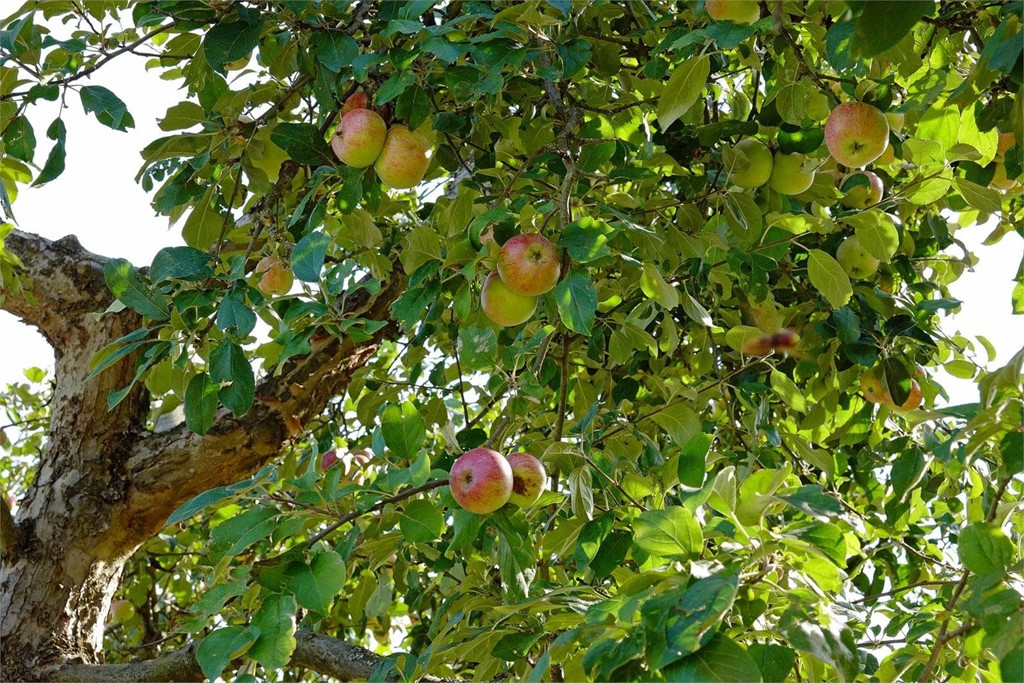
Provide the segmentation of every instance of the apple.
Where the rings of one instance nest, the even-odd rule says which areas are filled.
[[[753,356],[766,356],[772,352],[771,335],[762,335],[748,338],[743,343],[741,347],[741,351],[744,355]]]
[[[1015,136],[1013,132],[999,132],[998,135],[997,149],[995,158],[998,160],[1003,160],[1005,156],[1006,151],[1015,144]]]
[[[894,147],[890,144],[886,149],[872,164],[886,166],[896,162],[896,156]]]
[[[1017,180],[1008,178],[1005,163],[1001,161],[996,161],[994,175],[989,184],[991,188],[1005,191],[1014,189],[1017,185]]]
[[[555,245],[542,235],[533,233],[516,235],[508,240],[502,245],[497,261],[497,270],[502,280],[514,293],[524,296],[539,296],[553,289],[557,283],[561,272],[561,265]]]
[[[840,163],[849,167],[862,167],[878,158],[888,146],[889,124],[884,114],[874,106],[860,102],[846,102],[839,105],[831,112],[825,127],[825,141],[830,154]]]
[[[845,239],[836,251],[836,259],[840,264],[849,277],[856,279],[864,279],[876,273],[879,266],[879,260],[872,256],[861,244],[855,235]]]
[[[345,101],[341,109],[340,113],[342,117],[349,112],[358,109],[370,109],[367,94],[361,91],[358,91],[349,96]]]
[[[128,621],[135,615],[136,611],[134,605],[130,601],[121,599],[112,602],[108,615],[108,620],[114,623],[124,623]]]
[[[787,329],[782,329],[771,335],[770,341],[773,350],[787,352],[795,347],[799,339],[799,335]]]
[[[910,392],[906,401],[901,406],[896,406],[889,390],[885,385],[878,370],[870,370],[861,375],[860,381],[861,391],[867,401],[886,405],[898,412],[904,412],[918,408],[922,404],[923,394],[920,385],[916,380],[911,380]]]
[[[705,6],[709,15],[716,21],[726,20],[742,24],[752,24],[760,18],[760,10],[758,0],[706,0]]]
[[[481,293],[481,306],[484,313],[491,321],[503,327],[509,327],[521,324],[530,318],[536,310],[537,304],[537,298],[533,296],[524,296],[515,293],[504,283],[497,272],[491,272],[485,280]]]
[[[320,462],[320,467],[322,471],[326,471],[330,467],[340,460],[335,449],[332,449],[322,454]]]
[[[785,154],[780,151],[775,154],[768,186],[783,195],[797,195],[806,191],[814,181],[815,173],[814,169],[806,170],[807,158],[804,154]]]
[[[373,164],[382,153],[389,132],[383,119],[377,112],[367,109],[354,109],[343,115],[331,142],[332,150],[343,163],[354,168],[364,168]]]
[[[375,170],[379,179],[393,189],[406,189],[414,187],[421,182],[429,166],[432,153],[428,139],[420,133],[409,130],[405,125],[395,125],[388,130],[384,146],[375,164]]]
[[[481,446],[467,451],[454,462],[450,471],[449,486],[452,494],[458,504],[466,510],[479,514],[488,514],[500,508],[508,502],[513,490],[513,472],[510,462],[496,451]]]
[[[875,173],[868,171],[859,171],[848,175],[842,180],[841,189],[845,193],[842,199],[842,205],[847,208],[854,209],[863,209],[875,205],[882,199],[884,188],[881,178]]]
[[[773,160],[770,150],[761,142],[752,138],[747,138],[736,144],[735,150],[742,152],[746,159],[746,165],[740,170],[733,172],[730,177],[732,183],[741,187],[750,189],[759,187],[768,182],[772,174]]]
[[[512,492],[508,500],[522,508],[532,506],[540,497],[546,486],[547,476],[544,466],[539,460],[532,455],[524,452],[517,452],[506,457],[512,469],[513,479]]]
[[[256,266],[255,273],[261,276],[256,287],[264,296],[285,295],[290,291],[293,283],[293,276],[291,271],[279,258],[272,256],[265,256]]]
[[[911,385],[907,400],[901,406],[895,406],[890,397],[889,404],[896,411],[901,413],[916,409],[920,406],[923,400],[923,394],[919,383],[915,380],[911,380]]]

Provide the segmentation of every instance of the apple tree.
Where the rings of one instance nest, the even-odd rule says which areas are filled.
[[[261,0],[52,0],[12,6],[0,26],[1,224],[0,307],[42,332],[56,354],[52,381],[35,372],[3,392],[2,483],[14,496],[0,504],[0,680],[392,679],[777,681],[1022,680],[1022,352],[994,371],[989,341],[944,333],[943,317],[961,306],[947,287],[978,260],[963,247],[960,230],[989,221],[992,244],[1024,225],[1021,1],[492,0],[312,2]],[[135,121],[103,67],[113,60],[145,59],[149,75],[179,84],[181,97],[158,123],[166,134],[143,147],[137,187],[110,187],[110,195],[142,190],[182,238],[146,264],[87,252],[73,235],[52,242],[17,227],[17,195],[62,179],[68,141],[90,132],[64,126],[63,107],[83,107],[97,125],[126,131]],[[454,459],[474,448],[534,454],[545,466],[549,485],[536,503],[477,514],[457,506],[447,480]],[[518,234],[542,234],[557,248],[555,287],[527,301],[495,273],[504,246]],[[399,152],[357,124],[344,131],[346,144],[384,144],[338,160],[340,113],[344,106],[380,117]],[[976,401],[951,407],[935,371],[977,381]],[[989,294],[1020,314],[1024,285]],[[481,286],[496,280],[491,313],[481,310]]]

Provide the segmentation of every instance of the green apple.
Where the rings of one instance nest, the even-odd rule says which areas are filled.
[[[127,622],[136,614],[136,610],[134,606],[130,601],[121,599],[112,602],[108,615],[108,620],[114,623],[122,624]]]
[[[863,279],[875,274],[879,266],[879,260],[872,256],[861,244],[855,235],[847,238],[840,245],[836,253],[836,259],[850,278]]]
[[[466,510],[479,514],[488,514],[497,510],[508,502],[513,490],[513,474],[512,467],[507,459],[497,452],[487,448],[480,447],[467,451],[454,462],[450,471],[449,486],[452,494],[458,504]]]
[[[369,109],[353,109],[344,114],[331,141],[332,150],[343,163],[354,168],[364,168],[373,164],[382,153],[388,133],[387,126],[379,114]]]
[[[844,207],[852,209],[863,209],[875,205],[882,199],[884,188],[881,178],[875,173],[868,171],[860,171],[846,175],[843,180],[840,188],[844,195],[841,201]]]
[[[757,0],[706,0],[705,5],[709,15],[716,21],[726,20],[741,24],[752,24],[760,18],[760,8]]]
[[[880,157],[888,146],[889,138],[889,125],[885,115],[878,109],[872,105],[860,102],[846,102],[839,105],[831,112],[825,127],[825,142],[830,153],[839,163],[852,168],[862,167]]]
[[[484,313],[491,321],[503,327],[509,327],[521,324],[530,318],[536,310],[537,304],[537,297],[517,294],[504,283],[496,271],[490,273],[485,280],[481,293],[481,306]]]
[[[414,187],[422,181],[429,166],[432,153],[429,142],[425,136],[418,132],[409,130],[405,125],[395,125],[388,130],[385,142],[374,167],[379,179],[386,185],[395,189],[406,189]]]
[[[508,456],[508,461],[512,469],[513,477],[513,486],[509,501],[522,508],[530,507],[538,500],[546,487],[547,475],[543,464],[532,455],[524,452],[518,452]]]
[[[768,182],[771,176],[773,167],[773,159],[770,150],[761,142],[752,138],[748,138],[737,143],[734,149],[742,153],[746,161],[739,165],[738,170],[734,170],[731,174],[730,179],[732,183],[741,187],[750,189],[759,187]]]
[[[780,151],[775,154],[768,186],[783,195],[797,195],[806,191],[814,181],[815,173],[814,169],[808,169],[809,164],[805,155],[799,154],[785,154]]]

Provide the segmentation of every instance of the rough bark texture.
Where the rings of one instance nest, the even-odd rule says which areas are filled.
[[[0,574],[0,639],[3,643],[0,680],[49,679],[69,663],[96,664],[102,660],[103,623],[126,560],[146,540],[159,532],[171,511],[203,490],[244,479],[280,453],[282,446],[349,384],[352,374],[373,356],[382,337],[395,331],[387,326],[368,342],[329,340],[318,345],[307,356],[290,360],[280,373],[259,383],[254,408],[240,419],[223,410],[206,436],[194,435],[182,425],[158,434],[145,431],[149,402],[141,384],[111,412],[107,408],[107,393],[127,385],[135,371],[130,357],[86,383],[89,360],[98,349],[142,325],[141,317],[130,311],[96,317],[113,301],[102,278],[103,259],[84,250],[73,237],[53,242],[15,230],[6,240],[5,248],[19,257],[25,266],[19,279],[24,291],[8,288],[0,299],[0,306],[39,328],[54,347],[56,383],[49,437],[34,480],[12,523],[4,523],[16,542],[5,542]],[[353,295],[350,306],[360,308],[362,317],[383,320],[404,283],[396,279],[374,298]],[[190,676],[161,679],[154,668],[133,680],[188,680]],[[166,664],[173,669],[189,657]]]

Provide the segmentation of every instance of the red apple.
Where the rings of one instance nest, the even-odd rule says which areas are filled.
[[[854,209],[863,209],[875,205],[882,199],[884,188],[881,178],[875,173],[868,171],[859,171],[846,175],[841,184],[841,190],[845,193],[842,199],[842,205],[847,208]]]
[[[402,125],[394,125],[388,131],[382,150],[376,160],[375,169],[379,179],[385,184],[394,189],[405,189],[414,187],[421,182],[429,166],[432,153],[429,142],[425,136]]]
[[[454,462],[450,472],[449,486],[452,494],[458,504],[466,510],[479,514],[486,514],[496,511],[508,502],[513,490],[513,472],[509,461],[496,451],[487,448],[479,447],[467,451]]]
[[[536,310],[537,304],[537,298],[533,296],[524,296],[515,293],[503,282],[497,272],[491,272],[486,279],[481,292],[481,306],[484,313],[491,321],[503,327],[509,327],[521,324],[530,318]]]
[[[546,487],[547,477],[545,469],[542,463],[532,455],[524,452],[510,454],[507,459],[512,469],[513,477],[512,492],[508,500],[522,508],[529,507],[537,501]]]
[[[757,0],[706,0],[705,5],[709,15],[716,20],[726,20],[742,24],[752,24],[760,18],[760,8]]]
[[[771,343],[771,335],[762,335],[748,338],[742,344],[741,351],[744,355],[753,356],[765,356],[771,353],[773,349]]]
[[[293,282],[293,276],[291,271],[279,258],[272,256],[265,256],[256,266],[255,273],[260,276],[257,286],[260,292],[266,296],[287,294],[291,289]]]
[[[347,165],[356,168],[364,168],[373,164],[382,153],[388,133],[387,126],[379,114],[369,109],[354,109],[343,115],[331,143],[331,147],[338,158]]]
[[[773,350],[777,352],[780,351],[787,352],[795,347],[796,344],[799,340],[799,336],[795,333],[786,329],[782,329],[771,335],[771,345]]]
[[[542,235],[533,233],[516,235],[508,240],[502,245],[497,261],[497,270],[502,280],[514,293],[525,296],[539,296],[553,289],[557,283],[561,272],[561,265],[555,245]]]
[[[878,158],[888,146],[889,124],[884,114],[874,106],[860,102],[846,102],[839,105],[831,112],[825,127],[825,139],[828,150],[838,162],[849,167],[862,167]]]
[[[358,109],[369,109],[369,102],[366,93],[359,91],[349,96],[345,101],[340,112],[341,116],[343,116],[349,112]]]
[[[320,467],[322,471],[325,471],[334,464],[340,460],[335,449],[332,449],[322,454],[320,462]]]

